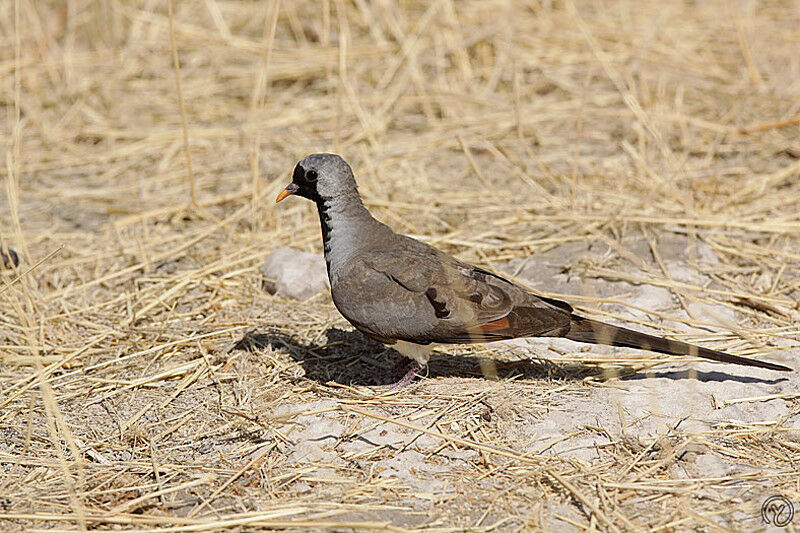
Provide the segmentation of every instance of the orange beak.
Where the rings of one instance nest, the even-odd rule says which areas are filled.
[[[285,187],[278,195],[276,199],[276,203],[281,201],[287,197],[297,192],[300,187],[294,183],[291,183]]]

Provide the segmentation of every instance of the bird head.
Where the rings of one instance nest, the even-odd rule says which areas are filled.
[[[276,203],[291,195],[301,196],[318,203],[329,199],[333,199],[356,190],[356,186],[352,170],[345,160],[336,154],[324,153],[308,155],[296,165],[292,177],[292,182],[283,189],[276,198]]]

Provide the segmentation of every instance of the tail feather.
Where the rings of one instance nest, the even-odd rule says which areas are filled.
[[[607,324],[601,322],[572,315],[570,329],[564,336],[571,340],[588,343],[642,349],[666,354],[698,356],[707,359],[723,362],[782,371],[793,371],[789,367],[769,362],[737,356],[675,340],[667,339]]]

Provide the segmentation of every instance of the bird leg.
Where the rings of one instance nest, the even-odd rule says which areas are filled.
[[[407,358],[403,358],[388,372],[389,380],[395,380],[396,376],[404,372],[401,378],[391,384],[380,386],[384,388],[388,391],[404,388],[410,384],[417,373],[425,367],[416,361]]]
[[[390,390],[393,390],[403,388],[409,385],[420,370],[426,367],[415,361],[410,361],[409,369],[407,371],[400,380],[399,380],[390,387]]]

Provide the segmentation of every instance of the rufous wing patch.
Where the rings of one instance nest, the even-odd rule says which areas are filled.
[[[510,325],[508,317],[504,317],[481,325],[479,325],[469,329],[474,330],[472,331],[489,332],[503,330],[510,328]]]

